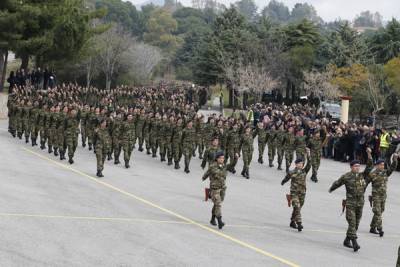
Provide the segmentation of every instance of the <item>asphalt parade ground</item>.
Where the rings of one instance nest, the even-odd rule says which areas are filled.
[[[372,214],[369,203],[365,203],[358,239],[361,249],[356,253],[342,245],[347,227],[345,215],[341,215],[341,202],[345,195],[345,189],[341,188],[329,195],[328,190],[333,181],[349,169],[348,165],[330,160],[322,160],[319,176],[319,183],[315,184],[308,179],[308,188],[305,205],[302,211],[304,230],[300,233],[288,227],[291,210],[287,206],[285,194],[289,192],[289,183],[282,187],[280,183],[284,176],[284,172],[257,163],[257,150],[256,146],[250,172],[251,179],[247,180],[240,176],[242,164],[241,159],[235,175],[229,174],[227,180],[227,194],[222,210],[226,225],[221,231],[209,224],[212,202],[204,202],[204,188],[209,183],[200,181],[203,173],[198,156],[191,161],[191,174],[185,173],[135,150],[132,156],[130,169],[106,161],[103,179],[96,178],[96,161],[94,153],[79,146],[72,165],[18,139],[12,138],[7,131],[7,121],[0,122],[0,266],[230,266],[380,266],[395,266],[400,238],[400,175],[397,171],[390,177],[384,223],[385,236],[381,238],[368,233]],[[370,186],[366,195],[370,194]]]

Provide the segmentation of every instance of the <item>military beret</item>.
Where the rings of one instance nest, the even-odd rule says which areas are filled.
[[[385,160],[383,159],[378,159],[375,163],[375,165],[378,165],[382,163],[385,163]]]
[[[358,160],[354,160],[350,162],[350,166],[359,165],[360,165],[360,161]]]
[[[295,160],[295,164],[301,163],[305,161],[301,158],[299,158]]]
[[[222,156],[224,156],[224,152],[222,151],[218,151],[217,153],[216,151],[215,158],[216,159],[217,159],[221,157]]]

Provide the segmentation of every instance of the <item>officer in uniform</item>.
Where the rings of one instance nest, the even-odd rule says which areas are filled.
[[[341,176],[338,180],[334,182],[329,190],[330,193],[345,184],[346,192],[346,199],[345,203],[346,213],[346,219],[348,223],[348,227],[346,237],[343,244],[346,247],[352,248],[356,253],[360,248],[357,241],[357,232],[362,215],[364,204],[364,195],[366,187],[366,179],[372,169],[372,162],[371,149],[369,148],[367,149],[368,159],[367,166],[364,171],[365,172],[360,173],[360,163],[358,160],[354,160],[350,163],[351,171]]]
[[[301,232],[303,228],[301,214],[301,209],[304,204],[306,193],[306,177],[311,167],[309,156],[310,152],[307,148],[307,165],[303,168],[304,164],[304,160],[301,158],[296,159],[295,164],[296,166],[294,170],[288,172],[284,178],[281,183],[282,186],[291,179],[290,196],[290,201],[293,208],[290,225],[291,228],[294,228]]]
[[[203,175],[202,180],[204,181],[209,178],[210,180],[210,192],[211,198],[213,202],[212,215],[210,222],[210,224],[216,226],[218,221],[218,228],[221,229],[223,228],[225,224],[222,220],[221,206],[225,196],[226,190],[226,174],[227,174],[224,156],[224,152],[220,151],[216,153],[215,159],[215,163],[211,164],[205,174]]]

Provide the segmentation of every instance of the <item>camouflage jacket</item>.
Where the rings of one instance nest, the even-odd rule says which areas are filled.
[[[235,130],[230,130],[228,134],[227,144],[227,148],[230,149],[238,149],[240,148],[241,138],[239,131],[240,130],[234,131]]]
[[[315,139],[317,138],[313,137],[308,141],[308,145],[312,153],[312,155],[318,153],[320,156],[322,147],[322,142],[321,138]]]
[[[329,191],[331,192],[335,190],[345,184],[346,190],[346,196],[348,203],[351,202],[357,203],[364,202],[364,195],[366,187],[366,179],[371,171],[373,167],[372,160],[368,158],[367,166],[363,172],[359,173],[349,172],[343,175],[336,181],[332,185]]]
[[[201,165],[202,169],[203,167],[204,169],[208,161],[209,165],[210,165],[215,161],[215,157],[216,153],[221,149],[218,147],[211,146],[205,151]]]
[[[394,160],[389,168],[382,171],[381,171],[377,169],[374,170],[367,176],[366,181],[367,187],[369,183],[372,183],[372,195],[373,197],[377,196],[386,197],[388,177],[389,179],[389,177],[397,167],[398,159]]]
[[[305,194],[306,192],[306,177],[311,167],[311,164],[309,158],[307,158],[307,162],[306,166],[302,169],[295,168],[294,170],[289,171],[285,177],[282,181],[282,185],[291,180],[291,185],[290,189],[291,195],[300,194]]]
[[[121,127],[121,139],[125,141],[129,141],[133,142],[135,139],[135,133],[136,135],[135,127],[135,123],[132,121],[127,121],[129,120],[125,121],[124,121],[122,126]]]
[[[283,142],[284,150],[287,151],[294,151],[295,147],[295,138],[294,134],[287,132],[285,135]]]
[[[209,167],[205,174],[203,175],[202,179],[203,181],[207,179],[208,177],[210,180],[210,189],[215,190],[225,189],[226,187],[226,183],[225,185],[226,179],[226,175],[227,173],[225,164],[219,165],[218,163],[214,163],[209,166]]]
[[[107,128],[105,129],[98,128],[97,130],[96,128],[96,151],[102,152],[101,151],[104,149],[109,150],[111,147],[111,138],[109,132]]]

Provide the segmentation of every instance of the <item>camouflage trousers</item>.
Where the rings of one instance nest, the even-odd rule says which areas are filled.
[[[293,160],[293,152],[295,151],[291,150],[285,150],[284,155],[285,155],[286,169],[288,171]]]
[[[31,127],[31,140],[36,140],[39,132],[39,127],[38,125],[34,123],[30,123]]]
[[[50,128],[48,134],[48,145],[49,147],[53,146],[54,148],[58,148],[58,144],[56,130],[55,128]]]
[[[187,146],[183,146],[182,150],[184,158],[185,166],[189,167],[190,162],[193,155],[194,147],[193,145],[185,145]]]
[[[357,232],[362,215],[364,203],[364,201],[361,201],[352,203],[347,202],[346,207],[346,218],[348,225],[347,234],[346,234],[348,238],[353,239],[353,238],[357,238]]]
[[[276,146],[273,144],[268,144],[268,159],[271,163],[274,159],[276,154]]]
[[[76,133],[72,134],[67,134],[65,140],[66,146],[68,150],[68,156],[69,158],[73,158],[75,152],[78,144],[78,134]]]
[[[153,155],[156,155],[158,148],[159,145],[158,138],[155,136],[150,135],[150,145]]]
[[[234,169],[237,163],[238,159],[239,158],[235,155],[240,153],[239,147],[228,147],[228,151],[229,162],[228,169],[230,170]]]
[[[57,146],[60,152],[61,152],[65,151],[66,147],[65,140],[64,131],[62,127],[56,130],[57,140],[58,143]]]
[[[258,144],[258,149],[259,159],[262,159],[263,157],[266,145],[266,142],[261,140],[261,142],[259,139]]]
[[[202,156],[204,152],[204,146],[205,148],[202,136],[200,135],[201,136],[197,136],[195,144],[195,150],[194,148],[195,152],[197,149],[199,154],[200,155]]]
[[[42,126],[41,126],[39,130],[40,138],[40,142],[42,146],[44,146],[48,139],[48,131],[46,127]]]
[[[21,134],[24,133],[25,138],[28,139],[30,135],[31,131],[31,126],[29,122],[30,121],[24,120],[22,122],[22,130]]]
[[[278,147],[277,150],[278,161],[278,165],[281,166],[282,164],[284,153],[284,152],[283,148]]]
[[[382,229],[382,215],[385,209],[386,196],[373,196],[372,201],[372,210],[374,215],[373,216],[370,226],[371,228],[375,228]]]
[[[222,201],[223,202],[225,197],[226,187],[222,189],[211,189],[210,194],[211,195],[211,199],[213,202],[212,215],[214,215],[217,217],[223,216],[222,215],[221,209],[222,205]]]
[[[88,130],[87,129],[89,128],[84,125],[81,125],[80,131],[81,133],[81,137],[82,145],[85,144],[86,144]]]
[[[243,170],[248,171],[249,169],[249,167],[251,163],[253,154],[253,150],[251,149],[252,150],[248,150],[242,151],[243,166]]]
[[[113,149],[114,155],[115,160],[119,160],[119,158],[121,151],[122,147],[122,143],[119,138],[114,136],[112,141],[113,145]]]
[[[142,132],[138,130],[136,132],[136,137],[138,141],[139,148],[142,148],[144,143],[144,136]]]
[[[124,159],[125,163],[129,163],[131,156],[132,150],[133,152],[133,147],[134,145],[133,140],[124,140],[122,143],[122,148],[124,152]]]
[[[180,162],[182,155],[182,151],[181,146],[179,142],[176,142],[172,143],[172,148],[173,158],[175,162]]]
[[[311,162],[312,171],[312,175],[316,177],[318,172],[318,170],[320,166],[321,157],[321,153],[316,152],[312,152],[311,155]]]
[[[94,144],[94,129],[90,127],[87,127],[86,132],[87,137],[89,146],[92,146],[90,145]]]
[[[292,210],[291,220],[297,223],[301,223],[302,222],[301,211],[305,201],[305,194],[303,193],[295,193],[291,192],[291,197],[293,212]]]
[[[96,149],[96,153],[97,167],[97,171],[103,171],[104,167],[104,163],[108,153],[108,149],[104,148],[106,147],[97,146]]]
[[[151,149],[150,141],[150,137],[149,133],[144,133],[144,140],[146,149],[149,150]]]
[[[306,159],[306,151],[303,149],[300,149],[296,150],[296,159],[304,159],[302,160]]]

